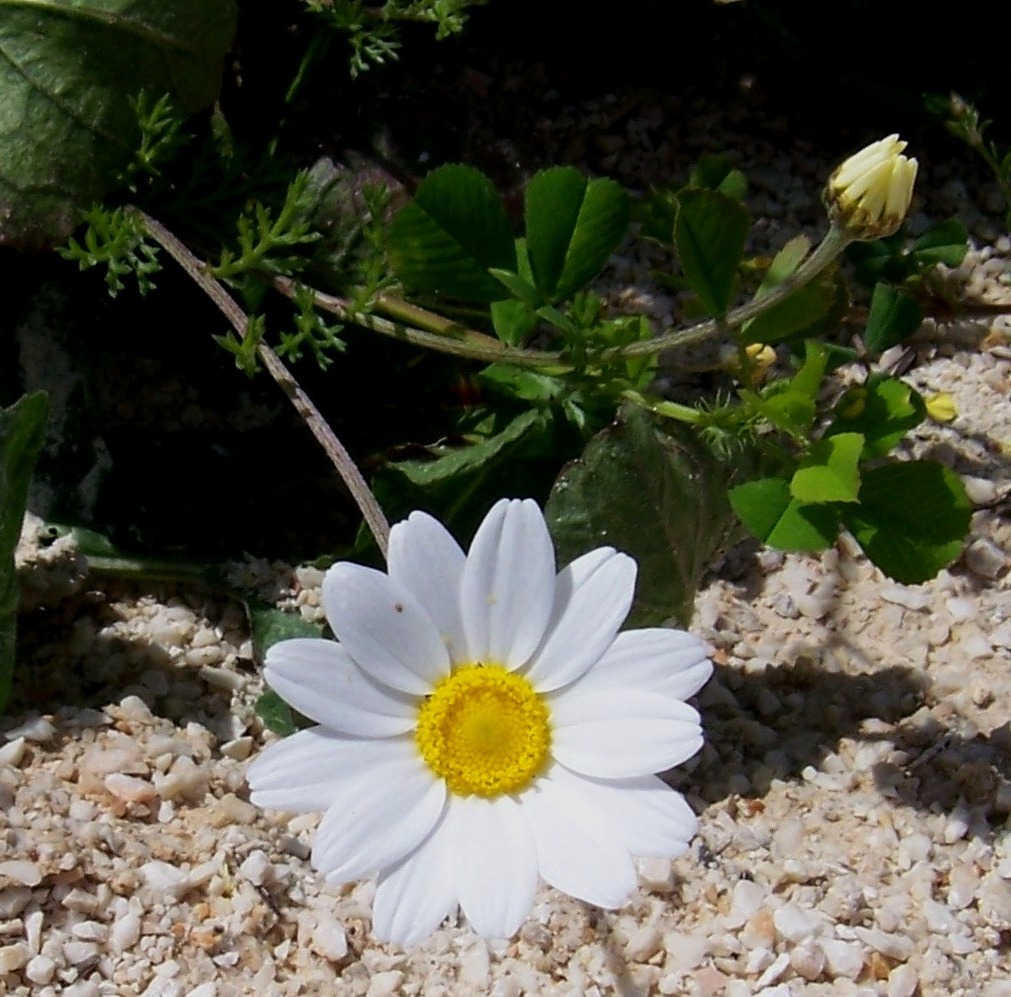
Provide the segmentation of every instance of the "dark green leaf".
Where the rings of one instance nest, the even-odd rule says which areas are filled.
[[[901,230],[887,238],[865,242],[854,242],[846,249],[846,255],[854,262],[857,279],[865,286],[872,287],[878,282],[884,280],[899,284],[916,271],[916,267],[909,255],[904,252],[905,235]]]
[[[929,229],[914,242],[911,252],[913,259],[921,265],[930,265],[941,263],[950,267],[957,267],[962,263],[968,248],[968,233],[964,224],[956,218],[952,218],[938,224]]]
[[[190,113],[210,105],[217,96],[221,81],[222,61],[234,33],[236,6],[233,0],[51,0],[0,0],[0,125],[5,139],[0,144],[0,242],[24,248],[46,247],[62,241],[79,224],[80,212],[114,188],[138,145],[140,136],[131,100],[143,89],[156,98],[168,94],[173,105]]]
[[[587,283],[599,273],[624,236],[629,224],[630,206],[627,194],[619,184],[609,179],[589,180],[573,167],[557,167],[537,174],[528,185],[525,194],[525,218],[527,251],[536,288],[551,302],[564,299]]]
[[[301,716],[295,711],[272,689],[267,689],[258,699],[255,705],[256,714],[262,719],[265,726],[274,733],[284,737],[291,735],[301,728],[311,725],[311,721]]]
[[[779,383],[763,394],[759,394],[745,389],[740,392],[742,399],[758,414],[765,418],[773,426],[794,436],[805,435],[813,423],[816,413],[815,401],[806,393],[791,390],[789,386]]]
[[[735,468],[720,462],[687,431],[672,437],[658,432],[647,414],[637,407],[624,407],[615,423],[590,440],[581,458],[562,470],[547,502],[546,513],[561,565],[594,548],[608,544],[633,556],[640,566],[635,599],[628,626],[658,625],[674,617],[684,626],[688,622],[700,578],[715,554],[729,543],[735,525],[724,495]]]
[[[888,576],[902,583],[915,584],[932,578],[960,554],[971,516],[972,508],[959,477],[940,464],[928,460],[888,464],[865,473],[857,506],[845,506],[841,511],[843,522],[853,534],[869,558]]]
[[[873,293],[864,336],[864,344],[871,353],[881,353],[912,335],[921,325],[924,316],[918,304],[910,296],[885,283],[878,283]]]
[[[672,193],[667,190],[656,190],[633,203],[633,218],[639,225],[640,235],[669,247],[673,243],[676,202]]]
[[[677,195],[678,207],[674,230],[674,238],[684,276],[708,313],[717,317],[726,313],[734,287],[750,225],[748,212],[740,203],[725,195],[707,189],[685,189]]]
[[[15,571],[14,554],[20,536],[32,471],[45,436],[45,425],[48,408],[48,397],[43,391],[23,397],[8,409],[0,409],[0,715],[5,708],[10,692],[15,659],[16,615],[18,604],[18,587]]]
[[[517,260],[512,231],[500,198],[488,178],[471,166],[448,164],[433,171],[419,185],[414,199],[394,216],[387,231],[390,263],[396,275],[411,290],[482,302],[501,300],[509,296],[503,284],[488,273],[489,267],[516,272]]]
[[[688,186],[695,188],[705,188],[717,191],[738,201],[743,201],[747,193],[747,180],[742,172],[733,168],[728,157],[718,154],[708,154],[702,156],[690,176]]]
[[[815,552],[825,549],[835,541],[838,531],[838,521],[832,509],[824,505],[804,503],[791,496],[789,483],[781,478],[766,478],[745,483],[732,489],[729,494],[730,504],[750,533],[765,543],[782,550]]]
[[[490,309],[493,327],[499,339],[513,346],[522,346],[528,336],[538,324],[538,318],[533,309],[522,301],[514,299],[493,302]]]
[[[850,388],[835,406],[835,417],[826,434],[859,433],[865,438],[863,459],[870,459],[888,454],[907,433],[924,419],[926,413],[923,398],[910,386],[899,379],[877,374],[869,378],[866,384]]]
[[[785,299],[745,324],[743,328],[746,342],[775,344],[789,339],[812,338],[825,334],[838,326],[848,309],[849,299],[846,284],[835,266],[829,266],[817,276]]]
[[[865,441],[859,433],[845,433],[815,441],[800,463],[790,482],[790,493],[793,498],[805,503],[856,502],[860,484],[859,462]]]
[[[283,640],[299,637],[320,637],[322,633],[322,626],[304,620],[297,612],[287,612],[265,603],[249,600],[246,604],[254,650],[261,660],[271,646]]]

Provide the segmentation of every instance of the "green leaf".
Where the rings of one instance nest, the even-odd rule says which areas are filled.
[[[815,441],[800,463],[790,482],[790,495],[801,502],[817,503],[838,502],[856,502],[860,484],[859,463],[864,443],[863,437],[857,433],[845,433]]]
[[[714,191],[703,189],[685,189],[677,195],[678,206],[674,229],[674,239],[684,276],[708,313],[717,317],[726,313],[734,287],[750,225],[748,211],[738,201]]]
[[[908,295],[885,283],[877,283],[873,293],[864,336],[864,344],[871,353],[880,353],[909,337],[919,328],[923,320],[923,313],[917,302]]]
[[[746,323],[742,329],[746,342],[775,344],[789,339],[814,337],[824,334],[839,324],[847,309],[849,301],[846,283],[833,264],[788,297]],[[761,297],[772,285],[768,283],[773,274],[770,270],[763,285],[766,291],[760,289],[757,296]]]
[[[419,185],[414,200],[405,205],[392,219],[387,234],[390,264],[397,277],[411,290],[473,301],[488,302],[505,299],[509,295],[501,282],[488,273],[489,267],[514,272],[518,266],[511,227],[500,198],[490,181],[475,168],[458,164],[448,164],[433,171]]]
[[[658,432],[647,414],[636,406],[625,406],[614,423],[591,440],[580,459],[566,466],[558,477],[545,509],[561,565],[605,543],[634,556],[639,566],[637,590],[627,626],[658,625],[674,617],[684,626],[689,621],[700,578],[715,554],[729,543],[735,526],[724,495],[735,468],[718,460],[687,430],[671,436]]]
[[[630,219],[629,197],[620,185],[609,179],[589,180],[573,167],[558,167],[538,173],[530,182],[525,191],[526,242],[534,281],[539,291],[551,302],[567,298],[598,274],[625,235]]]
[[[791,390],[807,397],[813,401],[817,399],[827,367],[829,356],[827,348],[822,344],[814,340],[807,340],[804,345],[805,349],[805,358],[803,364],[791,380],[790,385]]]
[[[960,555],[973,510],[959,476],[940,464],[930,461],[912,461],[887,464],[865,473],[857,506],[845,506],[841,511],[843,523],[853,534],[869,558],[888,576],[902,583],[915,584],[928,580]]]
[[[79,223],[79,213],[116,187],[141,138],[131,101],[143,90],[157,98],[167,94],[174,106],[191,113],[210,105],[219,93],[223,58],[234,34],[236,11],[234,0],[44,0],[0,0],[0,128],[5,139],[0,144],[0,243],[23,248],[44,248],[63,241]]]
[[[926,413],[925,404],[918,392],[902,380],[876,373],[863,385],[855,386],[846,392],[835,407],[835,417],[826,432],[826,436],[844,433],[859,433],[865,438],[863,459],[867,460],[887,454],[895,447],[908,431],[924,420]]]
[[[8,409],[0,409],[0,715],[5,708],[10,693],[16,652],[16,616],[19,599],[14,557],[22,526],[32,471],[45,436],[45,423],[48,410],[48,397],[43,391],[23,397]]]
[[[702,156],[691,173],[687,186],[691,188],[704,188],[717,191],[737,201],[743,201],[747,193],[747,180],[742,172],[733,168],[728,157],[721,154],[707,154]]]
[[[877,282],[884,280],[899,284],[916,271],[915,263],[904,250],[905,236],[901,229],[892,236],[867,242],[855,242],[847,247],[846,254],[854,263],[857,279],[865,286],[873,287]]]
[[[729,493],[730,504],[750,533],[765,543],[782,550],[815,552],[825,549],[835,541],[838,531],[838,520],[832,508],[824,505],[805,503],[791,496],[789,483],[781,478],[766,478],[745,483],[732,489]]]
[[[496,334],[500,340],[513,346],[522,346],[528,336],[538,324],[538,317],[533,309],[523,301],[512,299],[493,302],[490,307],[492,323]]]
[[[286,737],[313,723],[296,712],[273,689],[268,689],[256,700],[255,711],[268,729],[279,736]]]
[[[633,202],[632,217],[638,223],[641,236],[668,246],[672,245],[676,210],[676,202],[673,194],[668,190],[656,190]]]
[[[745,389],[740,390],[740,397],[752,410],[766,419],[773,426],[793,436],[799,436],[807,433],[814,421],[816,414],[815,401],[806,393],[792,390],[789,386],[780,382],[774,384],[762,394]]]
[[[912,246],[911,255],[918,264],[926,266],[941,263],[950,267],[957,267],[962,263],[968,248],[968,234],[965,226],[958,218],[952,218],[933,226],[917,239]]]

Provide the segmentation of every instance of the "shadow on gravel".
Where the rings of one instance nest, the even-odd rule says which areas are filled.
[[[857,765],[847,760],[843,767],[859,776],[870,775],[881,795],[922,811],[940,813],[960,811],[969,814],[969,833],[993,833],[985,818],[992,815],[994,827],[1005,820],[1010,802],[1001,791],[1002,783],[1011,780],[1011,723],[984,736],[953,710],[941,721],[927,699],[928,682],[917,669],[897,665],[858,675],[825,671],[811,660],[800,659],[793,664],[768,667],[760,675],[719,664],[699,699],[707,742],[696,763],[668,774],[669,784],[693,794],[708,807],[732,796],[759,798],[768,791],[773,780],[801,780],[806,767],[820,768],[844,738],[857,742]],[[859,769],[860,742],[885,745],[869,753],[865,769]],[[841,798],[849,791],[838,789]]]

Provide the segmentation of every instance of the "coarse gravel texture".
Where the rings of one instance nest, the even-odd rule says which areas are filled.
[[[242,608],[193,588],[99,582],[67,541],[49,542],[29,520],[20,557],[26,596],[18,680],[44,708],[0,721],[0,992],[16,997],[230,997],[277,994],[598,997],[602,995],[972,995],[1011,997],[1011,519],[1011,324],[1003,317],[956,325],[928,321],[901,362],[920,391],[951,393],[959,415],[948,424],[927,423],[914,434],[908,452],[938,458],[964,477],[976,509],[964,556],[927,585],[903,586],[883,578],[845,538],[819,558],[743,545],[726,554],[697,598],[693,629],[712,642],[717,673],[698,698],[708,740],[701,754],[669,776],[701,816],[691,853],[677,860],[643,860],[639,892],[620,911],[599,911],[543,888],[517,938],[486,942],[452,922],[410,952],[378,944],[369,936],[370,882],[335,889],[320,881],[307,861],[316,817],[260,812],[245,799],[244,766],[270,739],[252,708],[262,688]],[[681,108],[676,130],[664,100],[635,95],[581,105],[544,123],[544,134],[592,136],[567,156],[641,186],[695,158],[718,134],[753,182],[750,206],[770,247],[822,225],[817,192],[842,148],[828,151],[783,138],[780,126],[740,139],[721,110]],[[1011,305],[1011,243],[1001,231],[991,192],[971,199],[962,181],[942,165],[924,177],[932,219],[956,208],[971,227],[976,248],[959,271],[944,278],[965,294]],[[319,620],[319,570],[249,559],[234,568],[273,601]],[[606,276],[612,297],[645,307],[663,324],[677,309],[631,249]],[[911,226],[926,226],[922,193]]]

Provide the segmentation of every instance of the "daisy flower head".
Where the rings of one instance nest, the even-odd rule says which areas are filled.
[[[289,639],[273,645],[266,655],[265,679],[278,694],[317,724],[268,747],[247,769],[254,804],[286,811],[325,811],[314,837],[312,863],[333,884],[376,876],[372,931],[377,938],[408,946],[424,938],[459,907],[478,934],[509,938],[531,909],[538,878],[573,897],[607,909],[622,906],[637,885],[633,857],[682,855],[696,830],[696,818],[684,799],[654,774],[691,758],[703,744],[698,713],[684,701],[700,689],[712,671],[704,642],[682,631],[658,628],[618,632],[632,605],[637,565],[631,558],[608,547],[592,550],[556,574],[554,550],[543,515],[532,500],[502,500],[489,511],[466,554],[443,526],[428,514],[415,512],[391,530],[387,573],[344,561],[330,568],[323,581],[323,603],[335,639]]]

